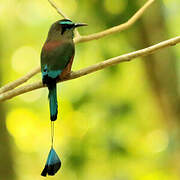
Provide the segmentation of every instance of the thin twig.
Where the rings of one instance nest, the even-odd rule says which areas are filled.
[[[79,37],[81,38],[76,38],[73,40],[77,43],[85,42],[93,40],[96,40],[104,37],[111,34],[118,32],[120,32],[127,29],[137,21],[142,15],[145,11],[155,0],[150,0],[148,1],[144,4],[144,5],[126,22],[120,25],[112,27],[113,28],[108,29],[98,33],[95,33],[90,35],[84,36]]]
[[[68,19],[68,18],[57,6],[54,2],[55,1],[49,0],[48,0],[52,7],[56,9],[54,10],[56,10],[58,14],[60,14],[63,18]]]
[[[178,36],[165,41],[164,41],[152,46],[136,51],[116,57],[112,58],[107,60],[88,67],[75,72],[71,72],[66,78],[66,79],[60,81],[64,81],[77,78],[91,73],[102,69],[119,63],[129,61],[135,58],[145,56],[164,48],[170,46],[176,45],[176,44],[180,43],[180,36]],[[4,101],[8,99],[10,99],[21,94],[37,89],[44,87],[41,81],[38,81],[38,82],[23,86],[0,95],[0,101]]]
[[[127,22],[118,26],[113,27],[104,31],[97,33],[85,36],[80,36],[79,34],[75,34],[77,35],[74,40],[75,43],[85,42],[101,38],[108,35],[118,32],[122,31],[128,28],[132,25],[141,17],[144,12],[154,1],[155,0],[150,0],[146,2],[143,7],[138,10]],[[13,82],[10,83],[1,88],[0,89],[0,94],[4,92],[8,91],[15,88],[20,85],[27,81],[33,76],[35,75],[40,72],[40,67],[39,67],[35,69],[31,71],[36,73],[31,74],[33,75],[31,76],[29,76],[29,73]],[[52,0],[48,0],[50,3],[56,10],[59,14],[65,18],[68,18],[62,12],[56,5]]]

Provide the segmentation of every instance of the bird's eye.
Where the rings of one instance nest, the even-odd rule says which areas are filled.
[[[62,28],[61,34],[63,34],[65,31],[74,27],[74,24],[64,24],[63,23]]]

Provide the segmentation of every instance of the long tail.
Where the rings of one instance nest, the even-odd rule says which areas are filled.
[[[50,114],[51,121],[55,121],[57,118],[58,109],[57,96],[56,83],[54,82],[50,84],[48,84],[49,93],[48,98],[49,98]]]

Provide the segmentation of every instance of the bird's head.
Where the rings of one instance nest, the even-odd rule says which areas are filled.
[[[48,38],[50,40],[57,40],[63,38],[68,38],[73,39],[74,33],[74,29],[78,27],[85,26],[87,26],[87,24],[83,23],[73,23],[71,20],[67,19],[57,20],[54,24],[53,23],[49,31]]]

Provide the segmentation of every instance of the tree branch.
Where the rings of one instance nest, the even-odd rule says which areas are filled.
[[[145,5],[141,7],[128,21],[120,25],[116,26],[113,27],[98,33],[90,34],[92,35],[82,36],[78,38],[76,38],[73,40],[77,43],[85,42],[93,40],[96,40],[104,37],[108,35],[110,35],[117,32],[120,32],[127,29],[137,21],[142,15],[145,11],[155,0],[149,0],[144,4]]]
[[[128,21],[123,24],[116,26],[101,32],[85,36],[83,36],[77,35],[74,40],[75,43],[85,42],[93,40],[102,38],[105,36],[110,35],[117,32],[120,32],[128,28],[132,25],[141,17],[144,12],[155,0],[148,0],[144,5],[144,6],[139,9]],[[38,67],[30,72],[24,76],[20,78],[13,82],[9,83],[1,88],[0,89],[0,94],[13,89],[29,80],[30,78],[40,72],[40,67]],[[55,8],[58,13],[65,18],[67,18],[64,14],[56,5],[52,0],[48,0],[50,4],[51,4],[53,8]]]
[[[29,79],[39,72],[40,72],[40,67],[38,67],[29,72],[24,76],[10,83],[9,83],[6,85],[0,88],[0,94],[2,93],[10,90],[13,89],[29,80]]]
[[[77,78],[91,73],[102,69],[119,63],[129,61],[135,58],[145,56],[157,51],[166,47],[175,45],[179,43],[180,43],[180,36],[178,36],[165,41],[164,41],[152,46],[133,52],[116,57],[112,58],[107,60],[88,67],[75,72],[71,72],[65,79],[61,80],[61,82],[64,81]],[[21,94],[37,89],[44,87],[41,81],[38,81],[38,82],[23,86],[10,91],[2,94],[0,94],[0,101],[4,101],[5,100],[10,99]]]

